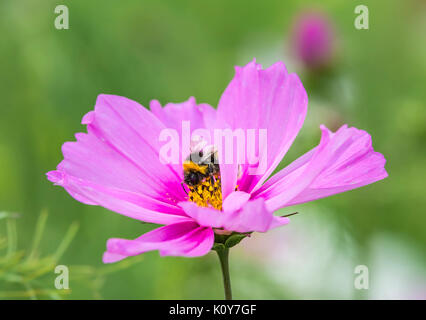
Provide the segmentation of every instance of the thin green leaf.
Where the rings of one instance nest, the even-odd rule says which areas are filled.
[[[67,232],[55,253],[53,256],[56,262],[57,261],[62,257],[62,256],[72,241],[76,234],[79,228],[79,226],[77,222],[73,222],[69,228]]]
[[[34,259],[37,253],[38,248],[43,234],[48,216],[48,213],[46,209],[43,209],[37,221],[31,250],[29,255],[28,256],[27,261],[30,261]]]
[[[10,257],[16,252],[17,248],[17,238],[16,221],[12,219],[7,219],[6,223],[7,229],[7,237],[8,245],[6,257]]]
[[[229,236],[225,242],[225,247],[227,248],[231,248],[241,242],[241,240],[245,238],[247,236],[244,234],[234,234],[230,236]]]

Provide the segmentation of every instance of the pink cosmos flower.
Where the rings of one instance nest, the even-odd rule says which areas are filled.
[[[206,104],[197,104],[194,98],[182,103],[169,103],[162,108],[158,101],[151,101],[150,111],[135,102],[123,97],[108,95],[99,95],[94,110],[86,114],[81,122],[87,126],[87,133],[76,133],[76,142],[66,142],[62,148],[64,159],[55,170],[47,173],[48,179],[56,185],[62,186],[75,199],[86,204],[101,206],[137,220],[164,225],[133,240],[112,238],[108,240],[103,259],[104,263],[111,263],[152,250],[158,250],[162,256],[178,256],[193,257],[205,255],[212,249],[215,241],[215,234],[263,232],[289,223],[289,218],[275,216],[274,212],[279,209],[325,197],[367,185],[387,177],[383,155],[374,151],[370,135],[364,131],[344,125],[334,133],[321,125],[322,136],[319,145],[267,180],[289,149],[303,124],[307,110],[308,99],[304,88],[297,75],[288,73],[283,63],[279,62],[266,69],[254,61],[243,67],[237,67],[235,76],[221,97],[217,110]],[[249,165],[219,163],[221,186],[220,194],[221,210],[213,206],[199,206],[189,198],[181,185],[184,177],[181,164],[163,164],[160,160],[160,132],[166,128],[174,128],[180,133],[182,121],[190,121],[192,129],[222,127],[234,129],[265,128],[268,135],[267,144],[264,149],[258,150],[267,160],[265,174],[253,175],[248,174]]]
[[[329,18],[323,13],[315,11],[308,11],[299,15],[294,24],[292,34],[292,45],[295,55],[309,68],[316,69],[328,66],[332,60],[335,53],[335,33]]]

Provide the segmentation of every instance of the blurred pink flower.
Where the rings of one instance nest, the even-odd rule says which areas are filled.
[[[217,110],[206,104],[197,105],[194,98],[180,104],[167,104],[163,109],[157,101],[151,101],[151,112],[133,101],[123,97],[101,94],[96,101],[95,109],[84,116],[82,122],[89,132],[76,134],[77,142],[66,142],[62,148],[64,158],[55,171],[47,172],[48,180],[65,188],[67,192],[77,200],[90,205],[99,205],[137,220],[164,225],[133,240],[109,239],[103,259],[107,264],[151,250],[159,250],[161,255],[174,255],[192,257],[204,255],[210,251],[214,243],[214,231],[261,232],[289,223],[289,218],[273,216],[273,212],[281,208],[321,198],[363,186],[385,178],[387,174],[384,168],[385,158],[380,153],[374,152],[370,135],[364,131],[343,126],[334,133],[321,125],[322,136],[319,145],[267,180],[290,147],[303,124],[307,110],[307,94],[297,75],[288,73],[283,63],[279,62],[264,70],[255,60],[244,67],[237,67],[235,76],[221,97]],[[190,200],[182,188],[183,172],[182,165],[161,164],[159,154],[161,145],[159,139],[160,133],[164,128],[178,127],[183,120],[189,121],[197,128],[211,128],[225,127],[233,129],[267,128],[268,137],[265,156],[267,160],[266,171],[261,175],[248,175],[249,165],[219,163],[220,171],[222,210],[198,206]]]
[[[335,51],[335,33],[331,23],[326,15],[322,13],[314,11],[308,11],[299,15],[294,22],[291,40],[292,40],[292,49],[296,57],[304,63],[308,68],[315,69],[326,67],[329,65],[334,57]]]

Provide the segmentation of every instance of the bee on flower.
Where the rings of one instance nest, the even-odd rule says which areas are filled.
[[[321,125],[321,139],[317,146],[271,177],[272,173],[288,151],[302,126],[307,112],[308,98],[305,90],[297,75],[288,73],[283,63],[279,62],[264,70],[255,60],[242,67],[236,67],[235,76],[225,90],[216,109],[206,104],[197,104],[194,98],[182,103],[168,103],[163,108],[157,100],[150,102],[150,110],[127,98],[110,95],[99,95],[94,109],[84,116],[82,122],[87,128],[87,133],[77,133],[75,142],[66,142],[62,148],[64,158],[54,171],[47,172],[48,179],[55,184],[61,186],[76,200],[89,205],[98,205],[140,221],[164,225],[132,240],[113,238],[108,240],[103,259],[104,263],[111,263],[152,250],[158,250],[160,255],[194,257],[206,255],[213,247],[219,254],[222,262],[227,299],[231,297],[227,262],[228,248],[234,245],[243,237],[253,232],[263,232],[290,223],[289,218],[273,215],[279,209],[329,196],[367,185],[387,177],[384,155],[374,151],[370,135],[365,131],[344,125],[334,133]],[[267,130],[266,146],[257,150],[265,165],[261,174],[251,174],[254,164],[220,161],[221,155],[213,145],[208,151],[198,150],[181,163],[163,163],[160,159],[161,142],[158,137],[164,128],[174,128],[181,135],[181,121],[190,121],[193,130],[200,129],[212,130],[216,128],[243,129],[261,128]]]

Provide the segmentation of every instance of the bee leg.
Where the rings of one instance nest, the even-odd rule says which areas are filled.
[[[187,195],[189,195],[184,186],[184,184],[182,181],[181,184],[182,188]]]

